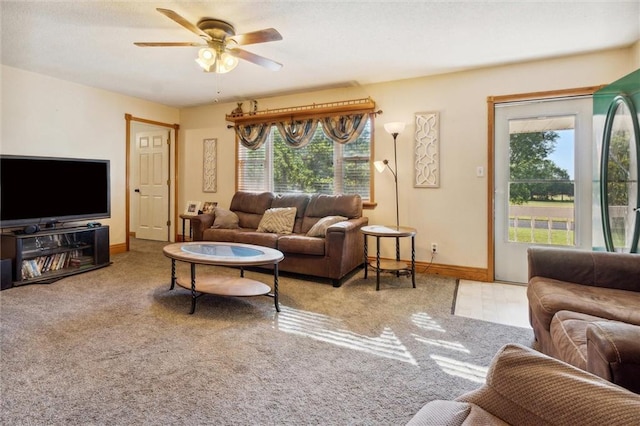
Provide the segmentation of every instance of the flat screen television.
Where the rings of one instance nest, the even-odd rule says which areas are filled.
[[[6,155],[0,155],[0,228],[20,227],[29,225],[52,226],[58,223],[98,219],[110,217],[110,160]]]

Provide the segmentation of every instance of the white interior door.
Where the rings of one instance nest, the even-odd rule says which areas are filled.
[[[169,241],[169,144],[170,132],[166,130],[157,131],[143,132],[136,133],[136,149],[133,156],[132,173],[134,184],[132,211],[136,218],[134,222],[136,238],[163,241]]]
[[[587,97],[541,100],[528,102],[496,104],[495,110],[494,207],[494,268],[496,281],[527,283],[527,248],[533,245],[552,245],[577,248],[591,248],[592,144],[592,97]]]

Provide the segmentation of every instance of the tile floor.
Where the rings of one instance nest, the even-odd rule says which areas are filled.
[[[528,304],[526,296],[526,286],[513,284],[480,282],[465,280],[460,280],[458,290],[455,309],[455,315],[526,328],[530,328],[528,316]]]

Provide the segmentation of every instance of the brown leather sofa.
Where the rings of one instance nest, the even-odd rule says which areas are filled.
[[[277,194],[270,192],[257,193],[238,191],[233,196],[229,209],[216,208],[213,214],[201,214],[190,219],[194,241],[209,241],[232,242],[258,245],[277,249],[283,252],[284,258],[279,265],[279,270],[331,279],[333,287],[339,287],[346,275],[364,264],[363,256],[364,240],[359,228],[368,224],[368,218],[362,216],[362,201],[359,195],[293,194]],[[281,209],[296,207],[295,219],[291,233],[257,232],[267,209]],[[317,223],[323,219],[342,215],[343,220],[326,227],[326,234],[318,236],[307,235]],[[217,224],[219,218],[222,224]]]
[[[640,417],[640,396],[604,380],[594,375],[520,345],[510,344],[504,346],[495,356],[488,370],[485,384],[478,389],[458,397],[452,401],[437,400],[429,402],[408,422],[408,426],[431,425],[435,426],[456,425],[497,425],[540,426],[544,425],[623,426],[637,424]]]
[[[531,247],[528,251],[528,265],[529,279],[527,291],[530,319],[538,349],[542,352],[592,373],[635,392],[640,394],[640,254],[615,253],[543,247]]]

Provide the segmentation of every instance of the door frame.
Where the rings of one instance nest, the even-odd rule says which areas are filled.
[[[125,165],[125,237],[126,252],[130,250],[130,215],[131,203],[130,199],[131,177],[131,173],[130,169],[131,163],[131,121],[173,129],[173,136],[173,149],[169,148],[169,176],[170,180],[169,199],[169,206],[171,207],[172,200],[171,185],[173,185],[173,218],[169,214],[170,222],[170,231],[169,235],[175,235],[178,216],[178,209],[177,202],[179,193],[178,184],[178,157],[179,153],[178,146],[178,136],[179,124],[171,124],[133,116],[125,112],[126,130],[126,141],[125,152],[126,156]],[[174,172],[172,177],[171,173],[171,168]],[[170,232],[173,228],[173,234]]]
[[[501,103],[570,97],[577,96],[587,96],[592,95],[598,90],[605,86],[601,85],[599,86],[593,86],[558,90],[507,95],[491,96],[487,96],[488,120],[488,141],[487,145],[488,149],[487,156],[488,165],[487,170],[487,281],[491,282],[495,281],[495,256],[494,249],[495,237],[494,233],[495,199],[494,187],[495,149],[495,105]]]

